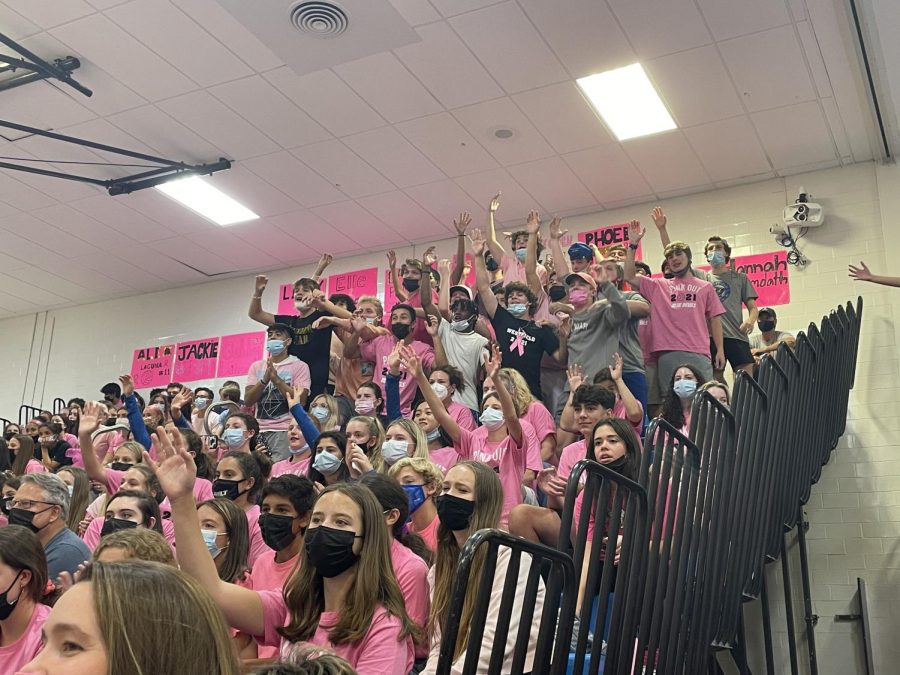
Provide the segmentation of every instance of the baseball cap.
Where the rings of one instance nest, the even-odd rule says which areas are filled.
[[[571,245],[568,249],[568,254],[570,259],[593,259],[594,255],[592,250],[586,243],[576,242]]]
[[[590,285],[595,290],[597,286],[595,279],[586,273],[582,272],[577,272],[569,274],[565,278],[565,283],[570,286],[574,280],[579,279]]]
[[[763,313],[768,314],[773,318],[777,318],[777,314],[775,310],[770,307],[766,307],[759,309],[758,314],[760,317]]]
[[[267,334],[276,331],[281,332],[288,336],[293,336],[293,331],[291,327],[286,324],[282,323],[272,323],[266,330]]]
[[[470,300],[472,299],[472,295],[471,291],[467,286],[461,285],[456,285],[450,287],[449,291],[451,298],[454,292],[462,292]]]

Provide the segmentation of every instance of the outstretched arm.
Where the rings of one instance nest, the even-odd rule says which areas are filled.
[[[853,265],[849,265],[848,272],[848,276],[857,281],[867,281],[872,283],[894,287],[900,287],[900,277],[894,277],[872,274],[864,262],[860,261],[860,268]]]
[[[412,348],[405,345],[400,350],[401,358],[409,373],[416,379],[419,389],[430,408],[436,420],[454,443],[458,443],[462,436],[462,432],[457,422],[449,413],[441,400],[430,385],[422,367],[421,361]]]
[[[452,222],[457,232],[457,248],[455,265],[451,274],[448,286],[458,285],[462,279],[465,265],[465,251],[466,231],[471,222],[471,215],[467,212],[461,212],[457,219]]]
[[[630,242],[626,252],[626,256],[624,264],[624,273],[625,281],[635,289],[639,288],[639,281],[635,265],[635,257],[637,246],[646,233],[646,231],[636,219],[629,222],[629,238]]]
[[[482,303],[489,318],[493,318],[496,312],[498,304],[495,296],[490,287],[490,278],[484,260],[484,253],[486,246],[486,241],[481,231],[476,229],[472,232],[471,239],[474,260],[476,272],[476,287]]]
[[[388,250],[387,257],[389,265],[389,274],[392,287],[393,287],[395,296],[401,301],[406,301],[408,298],[408,294],[403,287],[400,281],[396,265],[396,254],[394,250]]]
[[[664,249],[669,244],[671,240],[667,230],[667,218],[662,208],[660,207],[655,207],[651,213],[652,218],[659,232],[660,240]]]
[[[495,259],[499,264],[504,254],[503,248],[497,240],[496,235],[494,216],[500,205],[500,198],[501,194],[498,192],[490,203],[487,215],[486,234],[488,248]]]
[[[526,230],[528,233],[528,238],[526,248],[525,270],[527,286],[539,297],[543,292],[543,287],[537,273],[537,244],[540,233],[540,219],[537,211],[532,210],[529,214],[526,223]]]
[[[501,366],[501,354],[497,343],[492,343],[490,356],[485,354],[485,363],[486,377],[495,383],[497,395],[500,402],[508,433],[518,447],[522,447],[524,443],[524,433],[512,397],[507,389],[503,379],[496,376]]]
[[[561,221],[559,218],[555,218],[551,221],[549,230],[551,243],[551,253],[557,269],[557,279],[563,279],[572,272],[571,263],[567,253],[563,250],[561,240],[569,231],[560,229]]]
[[[249,318],[262,324],[268,326],[272,325],[275,321],[274,315],[268,312],[263,311],[261,301],[262,296],[268,282],[268,278],[264,275],[258,275],[255,279],[255,285],[248,313]]]
[[[312,279],[318,282],[321,278],[327,268],[333,260],[333,255],[329,253],[323,253],[319,261],[316,269],[312,277]]]

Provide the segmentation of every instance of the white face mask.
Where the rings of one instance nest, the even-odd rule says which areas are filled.
[[[449,391],[447,386],[442,383],[432,383],[431,387],[435,394],[443,401],[448,395]]]
[[[483,411],[480,417],[480,420],[487,429],[492,431],[499,428],[504,423],[504,417],[502,411],[491,407],[487,407]]]
[[[382,459],[389,465],[393,465],[398,461],[408,456],[409,441],[394,439],[389,439],[384,442],[382,446]]]

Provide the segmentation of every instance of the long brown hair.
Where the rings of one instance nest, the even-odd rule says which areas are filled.
[[[67,466],[60,469],[56,475],[66,472],[72,475],[73,479],[73,488],[67,520],[67,527],[71,530],[77,533],[80,522],[84,519],[87,508],[91,501],[90,488],[90,482],[84,469],[73,466]]]
[[[345,644],[359,642],[370,628],[377,604],[381,605],[390,614],[399,618],[401,623],[400,639],[410,636],[416,641],[421,638],[420,630],[407,615],[404,600],[394,573],[390,551],[390,537],[379,502],[369,489],[359,484],[337,483],[325,489],[317,498],[316,503],[326,494],[339,492],[357,504],[362,514],[361,531],[363,538],[358,561],[354,565],[355,573],[347,589],[344,605],[336,624],[328,633],[328,640],[333,644]],[[286,639],[293,642],[309,640],[314,634],[325,606],[323,579],[316,571],[304,548],[301,561],[282,590],[290,616],[289,623],[277,631]]]
[[[437,547],[434,564],[434,582],[429,621],[429,632],[432,636],[436,627],[444,633],[449,612],[451,592],[461,549],[458,545],[454,532],[439,523],[437,530]],[[498,528],[501,519],[503,503],[503,489],[498,476],[491,468],[480,462],[468,460],[457,463],[453,468],[462,467],[468,468],[474,475],[474,509],[469,522],[469,533],[485,528]],[[470,624],[474,610],[476,587],[470,586],[465,595],[453,657],[454,662],[465,649],[468,638]],[[481,548],[475,556],[470,572],[470,579],[479,579],[484,564],[485,548]]]
[[[144,675],[168,675],[172,673],[215,673],[219,675],[240,675],[238,658],[229,638],[228,628],[219,609],[198,582],[170,566],[151,562],[131,560],[122,562],[90,563],[82,573],[80,582],[90,581],[99,629],[107,652],[108,673],[140,673]],[[140,598],[140,609],[136,612],[134,598]]]
[[[48,579],[47,562],[43,546],[37,536],[25,527],[10,525],[0,529],[0,561],[14,570],[29,570],[31,577],[28,584],[23,591],[35,602],[40,602],[44,594]]]
[[[234,583],[242,578],[249,569],[248,560],[250,547],[248,522],[245,512],[230,500],[223,498],[217,498],[200,503],[196,508],[207,507],[218,513],[222,517],[228,537],[228,546],[222,552],[223,559],[219,571],[220,579],[228,583]]]
[[[26,468],[29,461],[34,458],[34,442],[31,437],[23,434],[17,434],[13,437],[17,440],[19,447],[16,453],[15,459],[12,463],[12,472],[17,476],[21,476],[25,474]]]

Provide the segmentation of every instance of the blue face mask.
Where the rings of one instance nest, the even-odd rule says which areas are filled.
[[[275,339],[269,339],[266,343],[266,351],[272,355],[279,355],[284,352],[285,348],[285,343],[283,340]]]
[[[426,500],[426,496],[424,492],[424,485],[411,485],[402,485],[403,490],[406,492],[409,502],[409,511],[410,515],[416,511]]]
[[[427,432],[426,437],[429,442],[439,439],[441,430],[439,426],[430,432]]]
[[[194,402],[198,409],[205,409],[209,402],[209,399],[205,397],[197,397]]]
[[[323,475],[331,475],[337,472],[342,462],[342,460],[327,450],[322,450],[317,454],[315,459],[313,462],[313,467]]]
[[[725,264],[725,254],[720,251],[713,251],[707,255],[707,259],[710,264],[715,267],[721,266]]]
[[[228,428],[223,431],[222,438],[228,447],[233,449],[241,446],[244,442],[244,430],[235,428]]]
[[[521,249],[516,249],[515,254],[519,261],[524,263],[526,256],[527,250],[524,248]]]
[[[697,388],[697,382],[693,380],[685,379],[674,382],[673,389],[676,395],[681,399],[688,399],[693,397]]]
[[[398,461],[408,456],[409,442],[404,440],[391,439],[385,441],[382,446],[382,459],[389,465],[393,465]]]
[[[227,546],[220,549],[215,541],[219,533],[214,530],[201,529],[201,533],[207,548],[214,560]]]
[[[305,443],[302,447],[296,448],[289,448],[290,455],[297,455],[302,454],[309,450],[309,445]]]
[[[312,406],[311,410],[312,414],[322,423],[330,414],[328,408],[324,406],[317,406]]]
[[[507,305],[507,311],[515,317],[519,317],[525,314],[527,310],[527,306],[523,303],[513,303]]]

